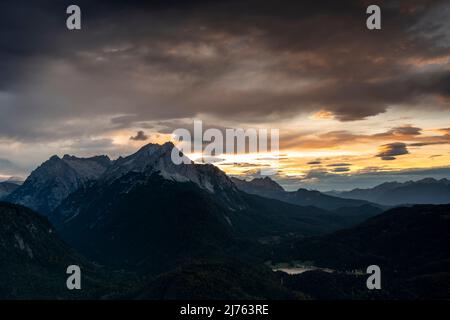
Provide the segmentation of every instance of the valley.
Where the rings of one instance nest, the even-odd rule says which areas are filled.
[[[112,161],[105,157],[79,158],[71,156],[53,157],[33,172],[21,186],[17,186],[4,200],[11,202],[29,203],[38,213],[24,207],[4,202],[0,204],[0,218],[7,219],[0,243],[10,246],[12,251],[3,257],[2,274],[9,274],[9,278],[0,279],[4,285],[3,297],[87,298],[104,296],[110,299],[248,299],[397,298],[448,297],[446,286],[434,283],[437,279],[444,284],[448,281],[449,242],[448,206],[417,206],[393,209],[383,212],[384,207],[374,203],[325,195],[315,191],[302,190],[292,193],[286,192],[270,178],[246,182],[231,178],[214,166],[192,163],[174,165],[170,159],[172,144],[146,145],[132,155]],[[81,264],[85,280],[82,292],[66,292],[63,286],[66,274],[59,272],[73,264]],[[381,265],[386,290],[370,293],[365,286],[367,275],[360,271],[373,264]],[[13,290],[13,283],[17,283],[20,291]],[[21,212],[17,217],[9,212]],[[36,271],[43,276],[36,279]]]

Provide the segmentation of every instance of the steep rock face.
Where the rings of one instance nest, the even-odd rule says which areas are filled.
[[[227,175],[212,165],[196,164],[185,157],[187,164],[181,164],[177,165],[172,161],[171,156],[174,145],[170,142],[161,145],[155,144],[148,144],[132,155],[116,160],[101,177],[100,180],[110,182],[115,180],[131,172],[136,173],[145,173],[148,175],[158,172],[164,179],[180,182],[192,182],[196,184],[201,188],[210,192],[214,192],[227,189],[232,189],[237,190]]]
[[[89,182],[98,178],[106,169],[110,164],[109,158],[105,156],[101,156],[89,158],[79,158],[66,155],[62,158],[54,156],[33,171],[22,185],[4,199],[6,201],[23,205],[37,211],[42,214],[47,215],[55,208],[71,193]]]
[[[85,188],[98,179],[101,184],[110,184],[130,173],[139,173],[143,179],[157,173],[167,180],[178,182],[192,182],[201,188],[222,198],[231,208],[238,209],[244,205],[239,197],[237,188],[225,174],[213,165],[197,165],[190,161],[186,164],[176,165],[171,161],[171,153],[174,146],[171,142],[161,146],[156,144],[148,144],[132,155],[112,161],[107,156],[100,156],[89,158],[80,158],[66,155],[62,158],[54,156],[33,171],[23,184],[18,188],[4,197],[5,201],[24,205],[46,215],[50,213],[68,196],[73,192],[81,188]],[[127,181],[129,189],[142,181],[138,179]]]
[[[142,184],[141,179],[146,179],[156,173],[166,180],[184,183],[189,182],[193,183],[202,189],[219,197],[231,208],[235,210],[242,209],[245,204],[241,199],[237,188],[228,176],[215,166],[208,164],[196,164],[185,157],[187,164],[183,163],[178,165],[174,164],[171,157],[172,151],[175,146],[170,142],[161,145],[155,144],[149,144],[143,147],[135,153],[129,156],[117,160],[100,176],[98,185],[102,184],[106,185],[118,180],[131,173],[135,174],[132,179],[127,180],[128,187],[131,188],[137,184]]]

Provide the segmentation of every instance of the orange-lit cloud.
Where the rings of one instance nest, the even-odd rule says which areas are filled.
[[[321,110],[319,111],[318,111],[313,114],[312,114],[310,118],[314,120],[325,120],[334,119],[334,114],[331,112],[325,110]]]

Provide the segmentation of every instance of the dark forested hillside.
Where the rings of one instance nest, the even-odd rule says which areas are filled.
[[[54,229],[45,218],[29,209],[21,206],[0,202],[0,299],[75,299],[98,298],[117,292],[127,290],[128,285],[124,280],[124,274],[114,273],[107,269],[92,264],[69,247],[58,237]],[[78,265],[82,271],[82,290],[68,290],[66,286],[67,275],[66,270],[69,265]]]
[[[336,232],[329,235],[303,239],[283,244],[275,255],[275,261],[308,261],[317,266],[327,267],[339,271],[348,271],[357,269],[364,272],[369,265],[377,265],[381,268],[386,289],[402,291],[405,298],[422,297],[449,298],[450,294],[450,205],[415,205],[417,206],[392,209],[353,228]],[[306,277],[306,274],[297,276],[299,278]]]

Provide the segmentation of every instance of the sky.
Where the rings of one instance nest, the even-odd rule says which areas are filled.
[[[104,153],[113,158],[135,152],[142,144],[168,142],[174,129],[191,127],[194,119],[201,120],[207,128],[252,128],[280,130],[280,158],[276,180],[290,191],[300,187],[322,190],[345,190],[357,187],[369,187],[387,181],[404,181],[429,177],[450,178],[450,4],[446,1],[375,1],[381,8],[382,30],[366,29],[366,8],[374,1],[263,1],[259,0],[221,1],[45,1],[3,0],[0,4],[0,180],[13,176],[25,177],[41,163],[53,155],[71,154],[86,157]],[[224,156],[216,165],[228,173],[246,178],[257,177],[264,164],[259,155]],[[80,5],[82,15],[82,30],[70,31],[66,28],[66,7],[72,4]]]

